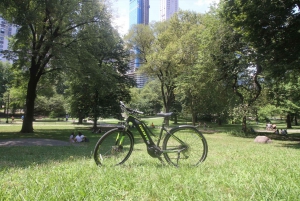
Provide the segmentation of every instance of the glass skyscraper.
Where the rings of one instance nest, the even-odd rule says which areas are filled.
[[[143,24],[148,25],[149,23],[149,10],[150,6],[149,4],[149,0],[130,0],[130,5],[129,10],[130,8],[129,14],[130,20],[129,18],[129,23],[130,27],[135,24]]]
[[[132,27],[133,25],[140,24],[148,25],[149,23],[149,10],[150,6],[149,4],[149,0],[130,0],[129,13],[129,27]],[[136,73],[136,69],[139,68],[141,62],[138,58],[134,58],[136,59],[132,60],[130,66],[131,70],[130,74],[134,75],[137,85],[138,88],[142,88],[147,81],[147,77],[145,75]],[[137,53],[137,48],[133,49],[135,50],[131,50],[135,53]]]
[[[8,38],[16,34],[17,30],[17,27],[11,24],[10,24],[0,16],[0,61],[8,61],[3,56],[2,52],[3,50],[7,50],[9,49],[8,44]]]
[[[160,3],[160,21],[164,21],[170,18],[174,13],[178,11],[178,0],[161,0]]]

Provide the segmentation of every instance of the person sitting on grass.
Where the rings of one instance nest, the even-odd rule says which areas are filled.
[[[74,132],[72,132],[69,138],[70,142],[75,142],[75,136]]]
[[[156,127],[154,125],[152,121],[151,127],[154,128]]]
[[[272,124],[270,122],[266,124],[266,130],[272,130]]]
[[[75,138],[75,142],[89,142],[88,138],[87,138],[80,132],[78,132],[78,134]]]
[[[283,129],[281,129],[281,134],[283,135],[287,135],[287,130]]]

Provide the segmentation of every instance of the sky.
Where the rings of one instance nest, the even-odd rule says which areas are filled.
[[[118,29],[119,33],[123,35],[127,33],[129,28],[129,4],[130,0],[110,0],[112,12],[113,14],[113,26]],[[204,13],[208,11],[211,4],[220,2],[218,1],[220,0],[178,0],[180,10],[189,10],[201,13]],[[150,8],[149,12],[149,16],[150,22],[155,21],[159,21],[160,19],[159,15],[160,13],[160,0],[149,0]]]

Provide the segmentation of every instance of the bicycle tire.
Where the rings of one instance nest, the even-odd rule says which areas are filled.
[[[165,136],[162,147],[164,152],[163,154],[166,161],[170,164],[177,166],[187,165],[190,166],[196,166],[205,161],[208,151],[208,147],[207,142],[205,138],[201,132],[194,127],[190,126],[186,126],[184,127],[179,127],[172,130]],[[177,150],[183,150],[181,151],[176,151]]]
[[[95,146],[94,151],[94,159],[96,163],[98,166],[105,165],[110,165],[110,166],[123,164],[130,156],[133,150],[134,143],[134,139],[132,134],[128,131],[121,130],[117,128],[116,128],[105,133],[98,141]]]

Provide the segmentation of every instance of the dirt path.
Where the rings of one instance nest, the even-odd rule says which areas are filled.
[[[46,139],[30,138],[27,138],[23,139],[16,139],[0,140],[0,147],[3,146],[69,146],[73,144],[67,141],[56,140],[50,139]]]

